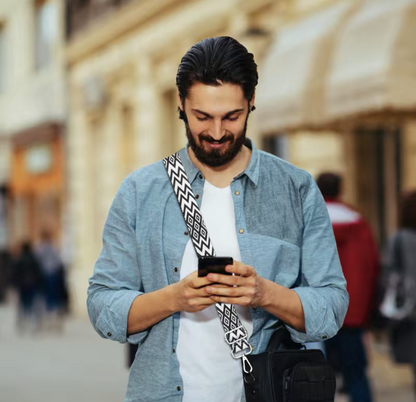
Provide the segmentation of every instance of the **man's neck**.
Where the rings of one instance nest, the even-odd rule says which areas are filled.
[[[251,149],[244,145],[234,159],[228,163],[226,165],[214,168],[201,163],[196,157],[190,146],[188,149],[188,154],[191,160],[194,164],[203,174],[206,180],[207,180],[213,185],[220,188],[224,188],[230,185],[234,177],[235,177],[244,171],[247,167],[250,161],[252,153]]]

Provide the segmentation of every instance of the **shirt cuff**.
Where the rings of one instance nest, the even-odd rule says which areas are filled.
[[[102,333],[105,338],[124,343],[128,341],[134,343],[139,343],[147,334],[146,330],[139,333],[128,336],[127,331],[128,317],[131,306],[134,300],[144,292],[129,290],[119,291],[111,301],[111,307],[109,307],[109,303],[104,307],[99,315],[96,326],[98,330]]]
[[[337,330],[337,326],[334,320],[329,318],[333,315],[329,314],[328,313],[327,303],[323,295],[319,294],[319,290],[309,287],[300,287],[293,289],[298,295],[301,301],[303,308],[305,320],[305,325],[306,333],[298,331],[291,327],[287,326],[293,341],[299,343],[323,341],[333,336]],[[334,328],[335,332],[333,335],[332,332],[331,328]]]

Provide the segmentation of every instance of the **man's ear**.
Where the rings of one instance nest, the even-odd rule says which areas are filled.
[[[184,110],[184,103],[183,105],[179,95],[179,91],[177,91],[178,110],[179,114],[179,119],[183,120],[186,124],[188,122],[186,114]]]
[[[249,103],[249,107],[250,111],[254,111],[255,109],[254,102],[255,104],[255,91],[250,102]]]
[[[179,94],[179,90],[177,88],[176,94],[178,109],[179,110],[185,111],[184,110],[184,105],[183,107],[182,102]]]

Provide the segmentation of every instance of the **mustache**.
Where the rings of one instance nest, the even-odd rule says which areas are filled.
[[[200,141],[205,141],[210,143],[214,143],[221,144],[228,141],[233,141],[234,137],[235,136],[231,134],[225,135],[219,140],[216,140],[212,138],[213,137],[207,135],[201,134],[199,137]]]

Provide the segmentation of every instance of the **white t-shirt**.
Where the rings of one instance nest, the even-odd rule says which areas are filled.
[[[229,346],[224,339],[224,333],[215,306],[215,304],[202,311],[195,313],[181,312],[177,350],[177,355],[184,386],[184,393],[183,402],[210,402],[215,401],[240,402],[243,386],[242,371],[240,359],[234,359],[231,355]],[[241,257],[236,233],[234,207],[230,186],[223,188],[218,188],[205,181],[201,211],[217,256],[229,256],[236,260],[241,262]],[[189,240],[186,247],[182,262],[180,277],[183,278],[197,270],[198,260],[191,240]],[[236,306],[239,315],[250,336],[252,332],[252,322],[249,309],[241,306]]]

